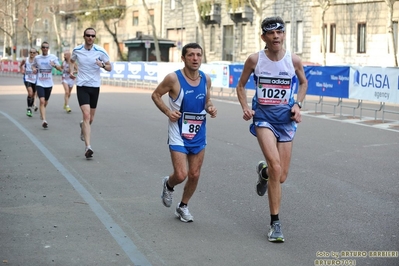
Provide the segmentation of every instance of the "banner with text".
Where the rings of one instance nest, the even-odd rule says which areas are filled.
[[[376,101],[382,102],[399,103],[399,68],[369,67],[363,67],[351,66],[350,69],[349,97],[353,99]]]
[[[348,88],[349,82],[349,67],[319,66],[306,66],[304,68],[306,77],[308,81],[308,89],[307,94],[310,95],[322,96],[342,98],[349,98]]]

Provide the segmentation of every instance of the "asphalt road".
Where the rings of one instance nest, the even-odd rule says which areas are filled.
[[[259,197],[255,192],[256,173],[255,166],[262,156],[256,140],[248,131],[249,122],[243,121],[241,109],[237,103],[215,99],[218,110],[217,118],[208,120],[208,144],[199,186],[189,205],[194,222],[186,225],[174,217],[174,208],[180,199],[183,185],[176,187],[173,207],[167,208],[161,204],[162,177],[172,172],[167,143],[167,119],[155,106],[150,97],[150,90],[140,90],[103,86],[92,131],[93,160],[85,160],[84,145],[80,138],[79,122],[81,117],[74,90],[71,100],[72,113],[68,114],[63,111],[63,91],[57,79],[47,110],[48,130],[42,129],[38,112],[31,119],[25,115],[26,93],[20,78],[0,77],[0,264],[5,265],[37,266],[50,265],[72,266],[111,265],[182,265],[229,265],[314,265],[340,262],[347,265],[399,266],[399,131],[334,119],[326,119],[306,113],[296,135],[289,177],[283,187],[283,196],[280,217],[286,242],[282,244],[268,243],[266,235],[270,221],[267,197]]]

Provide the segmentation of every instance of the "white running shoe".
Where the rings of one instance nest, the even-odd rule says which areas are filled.
[[[179,207],[180,203],[179,203],[176,208],[175,215],[183,222],[187,222],[185,223],[192,222],[193,222],[193,217],[190,213],[187,206],[181,207]]]
[[[281,228],[281,224],[279,221],[274,221],[270,227],[268,234],[268,240],[271,242],[283,242],[285,241]]]
[[[82,141],[86,141],[85,140],[82,127],[83,121],[81,121],[80,124],[81,133],[80,134],[80,138]]]
[[[163,188],[161,196],[162,202],[165,205],[163,206],[170,207],[172,205],[172,201],[173,191],[171,191],[167,188],[166,184],[169,178],[169,176],[165,176],[163,179]]]

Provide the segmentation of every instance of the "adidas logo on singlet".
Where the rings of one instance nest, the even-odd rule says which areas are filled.
[[[279,84],[288,85],[290,84],[290,80],[284,79],[272,79],[271,82],[273,84]]]

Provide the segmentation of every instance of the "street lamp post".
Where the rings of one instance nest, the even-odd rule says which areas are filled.
[[[32,47],[34,47],[33,42],[33,33],[36,22],[40,21],[42,19],[40,18],[36,18],[33,22],[30,29],[30,36],[29,45]]]
[[[53,21],[56,35],[57,39],[57,43],[59,51],[59,55],[57,56],[61,57],[62,50],[61,45],[61,39],[59,34],[57,21],[55,12],[53,12]]]
[[[14,50],[13,53],[13,60],[15,61],[17,58],[17,44],[18,40],[17,37],[18,33],[17,35],[18,18],[16,18],[18,17],[14,18],[14,27],[15,41],[13,49]]]

